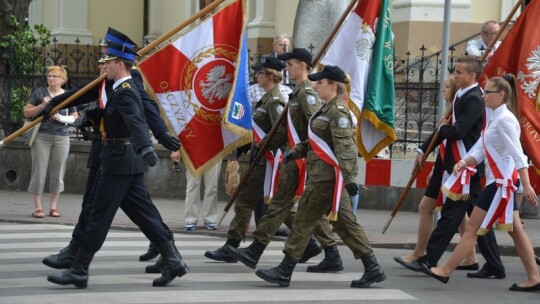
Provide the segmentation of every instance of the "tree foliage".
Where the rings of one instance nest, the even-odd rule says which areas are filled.
[[[29,99],[30,89],[20,83],[8,83],[6,75],[28,75],[36,73],[42,73],[44,66],[38,59],[39,55],[39,49],[44,47],[50,43],[50,31],[40,24],[32,27],[28,25],[27,18],[29,7],[31,0],[0,0],[0,75],[2,76],[0,82],[0,137],[3,137],[5,132],[10,132],[13,126],[12,123],[17,123],[22,124],[23,117],[22,113],[22,109]]]

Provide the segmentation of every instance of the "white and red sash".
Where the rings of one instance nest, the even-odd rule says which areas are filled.
[[[455,201],[464,200],[468,200],[470,192],[470,179],[476,172],[475,167],[468,167],[457,176],[450,174],[446,175],[446,180],[443,179],[441,190],[446,196]],[[450,142],[451,150],[456,163],[463,159],[467,152],[464,144],[462,140],[455,140]],[[448,144],[446,138],[440,146],[440,154],[444,165],[445,147]],[[455,111],[452,111],[452,117],[450,123],[453,124],[456,120]],[[453,107],[456,105],[454,100]]]
[[[100,109],[104,109],[108,100],[106,92],[106,80],[103,80],[99,93],[99,107]]]
[[[106,91],[106,80],[103,80],[99,93],[99,108],[103,110],[105,107],[107,103],[108,99]],[[101,132],[104,139],[106,139],[106,134],[104,124],[104,120],[103,117],[100,121],[100,132]]]
[[[272,197],[277,186],[277,183],[279,179],[279,164],[283,158],[282,153],[279,148],[274,156],[273,152],[267,149],[265,152],[266,164],[265,178],[264,185],[264,195],[265,201],[267,204]],[[256,144],[259,144],[266,134],[255,121],[252,121],[252,125],[254,140]]]
[[[329,220],[336,221],[338,216],[339,206],[340,201],[341,197],[344,187],[344,180],[339,163],[337,158],[328,144],[322,139],[312,132],[310,123],[310,127],[308,129],[308,139],[311,147],[316,155],[322,160],[333,167],[335,171],[335,181],[334,196],[332,204],[332,208],[329,216]]]
[[[487,212],[486,216],[479,229],[477,234],[482,235],[486,234],[493,225],[498,229],[509,231],[513,231],[513,202],[514,194],[517,189],[515,185],[518,178],[518,174],[512,157],[505,163],[497,152],[485,139],[483,132],[482,137],[487,162],[495,178],[495,182],[498,188]]]
[[[299,178],[294,200],[295,201],[301,197],[305,188],[305,184],[307,175],[306,166],[306,162],[305,158],[295,160],[296,165],[298,169],[298,174]],[[289,109],[287,109],[287,129],[289,149],[293,147],[300,142],[299,136],[294,126],[290,113]]]

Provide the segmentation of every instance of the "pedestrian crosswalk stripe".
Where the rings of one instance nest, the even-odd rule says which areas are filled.
[[[0,225],[0,304],[15,303],[74,303],[78,304],[95,303],[258,303],[266,302],[283,303],[299,302],[316,303],[326,303],[334,301],[353,302],[364,300],[415,300],[415,298],[400,290],[379,288],[363,289],[350,288],[350,282],[359,278],[362,274],[358,272],[346,272],[321,274],[306,272],[307,266],[316,264],[323,254],[305,264],[298,264],[293,274],[290,288],[279,288],[258,278],[253,270],[240,263],[225,263],[213,261],[202,256],[206,250],[214,250],[222,246],[225,240],[221,237],[196,234],[175,234],[176,244],[191,271],[181,278],[177,278],[165,289],[152,287],[152,281],[160,274],[146,274],[143,269],[156,261],[139,262],[137,257],[147,249],[148,241],[140,231],[111,231],[102,249],[96,255],[90,267],[88,289],[77,289],[72,286],[57,286],[45,280],[48,274],[59,273],[63,271],[46,267],[40,262],[45,256],[55,253],[69,243],[72,227],[58,225]],[[283,257],[283,240],[271,242],[258,263],[258,269],[267,269],[277,266]],[[247,246],[249,242],[240,244]]]
[[[332,301],[386,300],[415,300],[417,299],[399,290],[391,289],[386,289],[382,292],[376,289],[346,289],[348,291],[331,289],[311,289],[307,290],[283,289],[267,288],[263,290],[257,290],[257,292],[248,293],[244,291],[218,290],[191,291],[179,290],[165,290],[150,292],[136,292],[96,293],[82,293],[70,294],[65,292],[54,295],[41,295],[37,298],[29,296],[11,297],[6,297],[2,299],[3,304],[14,303],[30,303],[31,299],[42,303],[63,303],[94,304],[98,298],[101,303],[125,303],[128,298],[130,303],[136,304],[143,303],[225,303],[251,303],[275,301],[291,302],[316,300],[325,303]]]

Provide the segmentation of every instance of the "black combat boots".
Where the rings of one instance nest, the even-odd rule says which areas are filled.
[[[88,280],[88,271],[89,265],[93,257],[93,254],[89,254],[85,252],[81,249],[79,249],[71,266],[71,267],[65,270],[59,274],[53,274],[48,276],[47,280],[53,283],[61,285],[68,285],[72,284],[76,287],[81,288],[86,288]]]
[[[240,243],[240,240],[239,240],[228,238],[224,246],[221,247],[216,250],[212,251],[206,251],[204,255],[206,257],[213,260],[220,261],[228,263],[235,263],[237,262],[237,258],[235,256],[231,255],[229,251],[226,249],[227,245],[228,245],[234,248],[238,248]]]
[[[256,266],[267,245],[262,244],[256,239],[246,248],[238,249],[240,248],[235,248],[231,246],[226,247],[229,253],[233,256],[238,260],[250,268],[255,269]]]
[[[147,252],[142,255],[139,256],[139,261],[147,261],[156,258],[160,253],[157,245],[151,242],[149,245]]]
[[[332,272],[336,272],[344,270],[343,266],[342,261],[340,257],[337,245],[333,245],[324,249],[325,253],[325,257],[319,264],[310,266],[307,267],[307,272],[323,273]]]
[[[279,266],[268,270],[257,270],[256,273],[257,276],[268,282],[277,284],[281,287],[287,287],[289,286],[293,271],[297,263],[290,257],[286,255]]]
[[[80,241],[76,239],[72,238],[68,246],[62,249],[59,253],[45,257],[42,261],[42,263],[49,267],[57,269],[65,269],[70,268],[74,261],[76,255],[79,248]]]
[[[145,271],[147,273],[161,273],[163,266],[164,268],[165,263],[161,256],[159,257],[155,264],[150,265],[146,266]]]
[[[161,258],[164,264],[161,270],[162,276],[153,280],[153,286],[165,286],[169,284],[176,277],[181,277],[187,273],[189,269],[182,259],[180,254],[173,241],[171,240],[159,246],[159,250],[161,253]]]
[[[322,252],[322,250],[319,245],[316,239],[312,236],[311,236],[308,244],[302,256],[299,260],[298,263],[304,263],[308,261],[310,259],[316,256]]]
[[[382,269],[378,263],[375,256],[373,252],[371,252],[361,257],[362,262],[365,270],[363,276],[358,280],[352,280],[351,287],[361,288],[365,288],[369,287],[373,283],[377,283],[386,280],[386,276]]]

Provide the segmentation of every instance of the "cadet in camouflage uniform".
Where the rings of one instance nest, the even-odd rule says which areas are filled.
[[[275,233],[283,222],[291,229],[296,212],[293,208],[299,182],[304,181],[300,177],[301,172],[295,160],[281,164],[280,173],[277,189],[270,202],[268,212],[260,221],[254,234],[256,239],[246,248],[238,249],[231,247],[226,247],[236,258],[250,268],[255,268],[266,247],[271,241]],[[311,67],[312,57],[310,52],[302,48],[296,48],[289,52],[278,55],[278,59],[287,61],[287,69],[291,78],[297,84],[289,99],[289,114],[292,124],[289,128],[289,145],[293,147],[292,134],[297,134],[300,141],[307,140],[308,119],[323,105],[311,86],[311,82],[308,78],[308,71]],[[325,251],[325,259],[318,265],[312,265],[307,268],[307,272],[330,272],[343,270],[342,262],[326,216],[320,218],[314,232]],[[309,244],[306,248],[304,255],[299,261],[301,263],[322,251],[311,237]],[[289,123],[284,121],[285,126]],[[304,163],[299,165],[303,168]]]
[[[320,97],[325,101],[325,105],[311,117],[309,124],[309,146],[307,141],[298,144],[286,154],[286,159],[297,159],[307,155],[307,168],[308,178],[306,187],[301,199],[291,233],[286,242],[284,251],[286,255],[278,267],[268,270],[259,270],[255,273],[264,280],[284,286],[289,286],[292,273],[319,219],[331,210],[330,218],[334,229],[353,253],[355,258],[362,260],[365,270],[363,276],[358,280],[352,280],[351,287],[368,288],[372,283],[384,281],[386,277],[376,259],[363,228],[357,223],[356,218],[352,211],[349,197],[358,193],[358,186],[356,182],[357,170],[357,149],[352,135],[350,111],[341,103],[340,95],[344,92],[346,77],[343,71],[337,66],[325,66],[322,72],[309,75],[309,79],[317,82],[317,91]],[[343,183],[347,192],[342,195],[338,211],[333,202],[336,190],[338,194],[341,189],[335,187],[337,177],[335,171],[336,166],[343,178]],[[329,164],[331,158],[335,158],[337,164]]]
[[[225,246],[229,245],[235,248],[239,246],[240,241],[244,239],[257,201],[263,197],[264,193],[265,165],[258,164],[254,168],[247,182],[239,194],[235,201],[235,215],[231,222],[227,240],[224,246],[218,249],[214,251],[207,251],[204,255],[208,258],[219,261],[233,263],[237,261],[235,257],[230,255]],[[281,60],[274,57],[268,57],[263,61],[251,67],[257,71],[257,82],[265,89],[265,93],[254,109],[253,122],[259,126],[265,134],[268,133],[283,110],[285,103],[278,86],[283,77],[280,71],[286,66]],[[284,153],[286,146],[286,139],[287,135],[285,126],[280,126],[268,145],[268,149],[275,153],[280,148]],[[258,162],[255,158],[259,150],[259,146],[254,143],[251,150],[251,162],[255,161]],[[259,144],[265,141],[264,137]]]

